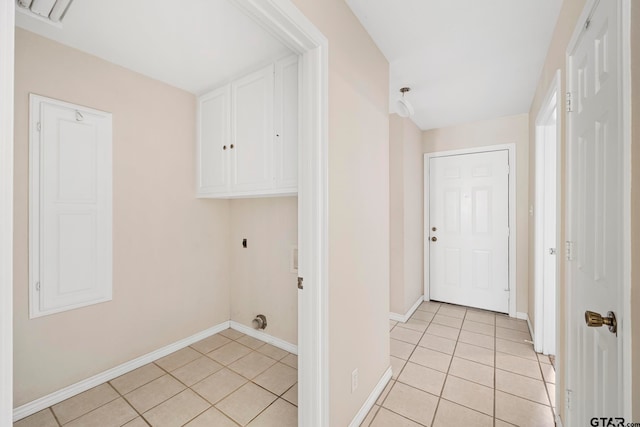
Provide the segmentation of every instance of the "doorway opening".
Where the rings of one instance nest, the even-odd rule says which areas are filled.
[[[560,71],[558,70],[536,120],[535,171],[535,268],[534,272],[535,282],[535,327],[534,347],[536,352],[551,355],[556,355],[556,337],[557,265],[558,229],[557,224],[559,191],[557,190],[558,176],[557,170],[558,144],[560,137],[560,118],[558,112],[558,100],[560,96]]]

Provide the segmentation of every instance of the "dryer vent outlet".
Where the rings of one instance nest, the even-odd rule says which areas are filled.
[[[267,320],[265,315],[259,314],[253,319],[252,324],[255,329],[264,330],[267,326]]]

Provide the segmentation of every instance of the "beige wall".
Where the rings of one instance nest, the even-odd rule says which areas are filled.
[[[292,0],[329,41],[329,130],[329,311],[330,426],[345,426],[349,424],[390,364],[388,321],[389,299],[389,178],[388,63],[364,29],[343,0]],[[359,388],[351,394],[351,373],[355,368],[359,368]]]
[[[400,117],[396,114],[390,114],[389,154],[390,158],[390,238],[391,242],[390,263],[391,272],[390,289],[390,312],[405,315],[423,294],[423,180],[422,132],[410,119]]]
[[[426,153],[515,143],[516,147],[516,213],[517,251],[516,260],[517,312],[528,313],[528,263],[529,239],[528,235],[529,217],[528,211],[529,165],[529,133],[528,114],[523,114],[444,128],[430,130],[423,132],[423,151]]]
[[[631,17],[631,52],[632,108],[632,156],[631,211],[631,243],[632,293],[631,297],[632,317],[632,358],[633,362],[632,389],[632,408],[633,420],[640,420],[640,357],[640,313],[637,309],[640,305],[640,256],[640,172],[640,114],[640,2],[633,1]]]
[[[231,319],[252,328],[251,320],[258,314],[263,314],[267,317],[268,325],[264,332],[293,344],[297,344],[297,273],[291,271],[291,249],[297,245],[297,197],[238,199],[229,201],[230,211],[230,279]],[[242,239],[247,238],[247,249],[242,247]]]
[[[228,201],[197,200],[194,195],[195,145],[195,99],[192,95],[17,28],[16,35],[15,129],[14,343],[15,371],[14,404],[18,406],[203,330],[229,319],[228,268]],[[83,105],[113,113],[113,301],[31,320],[28,311],[28,96],[30,92]]]
[[[565,84],[566,74],[565,64],[567,47],[585,3],[585,0],[564,0],[541,75],[532,104],[529,116],[529,136],[531,140],[529,160],[530,181],[529,190],[529,205],[535,205],[535,122],[539,111],[557,70],[561,70],[561,94],[566,92]],[[531,221],[529,232],[531,245],[529,255],[529,280],[530,286],[529,311],[533,326],[535,284],[534,279],[534,221]],[[565,325],[566,319],[563,308],[565,304],[564,273],[564,258],[560,256],[558,273],[560,290],[560,297],[557,303],[560,308],[557,320],[557,325]],[[566,120],[560,120],[561,126],[560,156],[558,160],[561,164],[559,179],[561,188],[565,189],[565,170],[562,166],[565,160],[566,132]],[[563,352],[565,339],[565,328],[561,327],[558,331],[561,345],[558,349],[558,356],[556,360],[557,371],[561,373],[565,370],[566,362]],[[564,374],[557,375],[556,392],[561,402],[564,401]],[[560,235],[565,236],[564,207],[564,200],[561,204]],[[560,415],[565,421],[564,405],[560,405]],[[558,253],[564,253],[564,243],[558,249]]]

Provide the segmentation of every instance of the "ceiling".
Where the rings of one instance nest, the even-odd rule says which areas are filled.
[[[64,44],[94,55],[116,64],[196,94],[201,93],[290,52],[284,45],[242,12],[228,0],[193,0],[187,1],[165,0],[80,0],[72,3],[64,19],[62,29],[20,13],[16,13],[16,25]]]
[[[412,120],[423,130],[529,112],[534,94],[563,0],[345,0],[349,5],[390,63],[390,112],[395,112],[394,103],[400,95],[399,89],[407,85],[412,89],[407,97],[416,110]]]

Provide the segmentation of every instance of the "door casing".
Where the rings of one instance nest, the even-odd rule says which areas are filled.
[[[622,280],[619,307],[626,322],[618,323],[618,335],[622,342],[622,347],[619,352],[621,367],[619,381],[622,385],[622,416],[627,420],[632,420],[632,368],[631,345],[632,334],[631,325],[631,180],[631,42],[631,0],[604,0],[608,1],[616,1],[618,9],[620,45],[619,53],[620,93],[620,107],[619,134],[622,139],[622,188],[623,210],[622,236],[626,237],[622,243]],[[572,87],[570,61],[572,54],[580,40],[584,27],[592,12],[601,0],[587,0],[567,48],[565,58],[566,70],[566,88]],[[565,424],[571,426],[573,421],[567,405],[566,392],[571,386],[569,369],[565,369],[564,376],[565,390],[558,390],[557,399],[564,397]],[[567,318],[564,325],[565,329],[564,362],[561,366],[565,366],[572,357],[571,340],[571,318]],[[568,316],[571,312],[571,273],[569,268],[565,268],[565,278],[566,288],[563,309]],[[567,197],[565,213],[566,228],[565,233],[569,236],[571,211],[570,199]],[[566,141],[570,141],[571,136],[570,113],[566,113]],[[566,153],[566,177],[570,176],[571,168],[569,151]],[[570,180],[567,180],[565,194],[571,194]]]
[[[430,174],[430,159],[439,157],[457,155],[470,154],[502,150],[508,151],[510,169],[509,184],[509,263],[509,273],[508,278],[510,294],[509,297],[509,316],[513,317],[526,318],[526,314],[517,312],[516,261],[517,228],[516,219],[516,144],[502,144],[473,148],[427,153],[424,154],[424,234],[423,244],[424,246],[424,297],[425,301],[430,300],[430,270],[429,266],[430,262],[430,253],[429,232],[430,216],[429,212],[430,204],[429,196]]]

